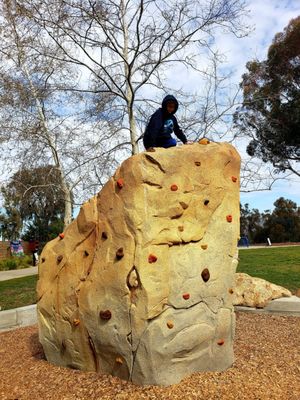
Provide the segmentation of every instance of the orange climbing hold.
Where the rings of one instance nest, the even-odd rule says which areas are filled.
[[[149,254],[148,258],[148,262],[151,263],[153,263],[157,261],[157,256],[153,254]]]
[[[177,191],[178,190],[178,186],[176,184],[172,184],[170,188],[172,192],[173,191]]]
[[[64,237],[64,233],[60,233],[59,236],[60,239],[63,239]]]
[[[116,359],[116,363],[122,365],[123,363],[123,361],[121,357],[117,357]]]
[[[184,298],[182,299],[188,300],[190,298],[190,294],[188,293],[184,293],[182,297]]]
[[[174,327],[174,323],[172,321],[168,321],[167,324],[168,328],[171,329]]]
[[[184,226],[178,226],[178,230],[181,232],[185,231],[184,230]]]
[[[201,166],[201,162],[199,161],[195,161],[195,165],[197,166]]]
[[[218,340],[217,344],[220,346],[222,346],[225,342],[225,340],[223,339],[219,339],[221,340]]]
[[[121,178],[120,177],[117,181],[117,185],[120,189],[121,188],[124,186],[124,180]]]
[[[236,182],[237,181],[237,177],[233,176],[231,178],[233,182]]]
[[[227,215],[226,218],[227,222],[232,222],[232,215]]]
[[[203,138],[199,140],[198,143],[204,145],[206,145],[210,143],[210,142],[207,138]]]
[[[73,321],[73,325],[76,326],[78,326],[80,324],[80,320],[78,319],[74,319]]]
[[[208,246],[207,244],[203,244],[202,246],[201,244],[201,248],[204,250],[205,250],[209,247]]]

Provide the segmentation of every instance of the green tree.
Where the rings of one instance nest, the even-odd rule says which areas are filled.
[[[5,213],[1,217],[3,225],[16,222],[15,234],[11,238],[19,237],[23,231],[23,239],[35,238],[45,243],[62,230],[63,226],[64,212],[64,194],[61,188],[59,171],[53,166],[49,165],[32,169],[23,169],[14,174],[9,183],[1,189],[4,200],[4,205]],[[10,229],[7,229],[8,234]]]
[[[241,85],[243,89],[243,105],[235,112],[234,121],[241,134],[251,138],[247,148],[248,155],[259,157],[265,162],[271,162],[278,172],[283,171],[291,171],[300,177],[300,171],[296,164],[300,161],[300,46],[300,16],[290,21],[284,31],[276,34],[268,51],[267,59],[260,62],[256,60],[248,62],[246,66],[248,72],[243,75]]]

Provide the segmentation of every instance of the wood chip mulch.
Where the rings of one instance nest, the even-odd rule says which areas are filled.
[[[0,333],[0,399],[11,400],[46,400],[101,399],[132,400],[153,399],[188,400],[192,399],[219,400],[300,400],[300,318],[265,315],[256,315],[245,313],[237,313],[237,323],[235,345],[235,362],[232,368],[220,373],[196,373],[184,379],[178,384],[167,387],[160,387],[150,386],[140,387],[114,377],[95,373],[73,370],[52,365],[45,360],[42,349],[38,341],[37,327],[33,326],[6,332]]]

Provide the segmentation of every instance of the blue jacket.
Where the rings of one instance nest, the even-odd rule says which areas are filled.
[[[174,132],[177,137],[184,143],[186,143],[187,139],[178,124],[175,114],[178,108],[178,102],[176,98],[171,95],[167,95],[162,102],[162,107],[157,110],[151,117],[145,131],[143,138],[143,142],[146,149],[150,147],[158,147],[162,146],[164,142],[168,141],[171,137],[171,133]],[[175,103],[175,111],[171,114],[168,113],[166,107],[168,101],[171,101]]]

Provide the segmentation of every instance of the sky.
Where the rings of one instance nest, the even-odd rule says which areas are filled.
[[[290,20],[300,15],[300,0],[248,0],[249,17],[246,22],[255,28],[248,37],[239,39],[227,34],[219,35],[216,41],[217,46],[226,56],[226,66],[230,69],[234,70],[233,81],[240,82],[242,74],[245,72],[245,65],[248,60],[255,59],[262,60],[266,58],[268,49],[275,34],[283,30]],[[241,203],[249,203],[250,208],[257,208],[261,211],[268,209],[273,209],[273,204],[276,199],[282,196],[291,199],[300,206],[300,179],[294,176],[288,180],[279,180],[274,183],[271,191],[265,191],[245,193],[241,193]]]
[[[226,54],[229,67],[235,70],[234,76],[239,80],[245,69],[246,62],[254,58],[261,60],[266,58],[268,48],[275,34],[283,30],[290,20],[300,15],[300,0],[263,0],[250,0],[248,3],[250,12],[249,19],[250,24],[254,26],[254,30],[248,37],[241,39],[236,39],[225,35],[218,39],[218,47],[222,49]],[[300,206],[300,179],[294,176],[288,180],[279,180],[274,183],[271,191],[266,191],[246,193],[241,193],[241,203],[249,203],[250,208],[257,208],[261,211],[273,208],[273,204],[276,199],[281,196],[291,199]]]

